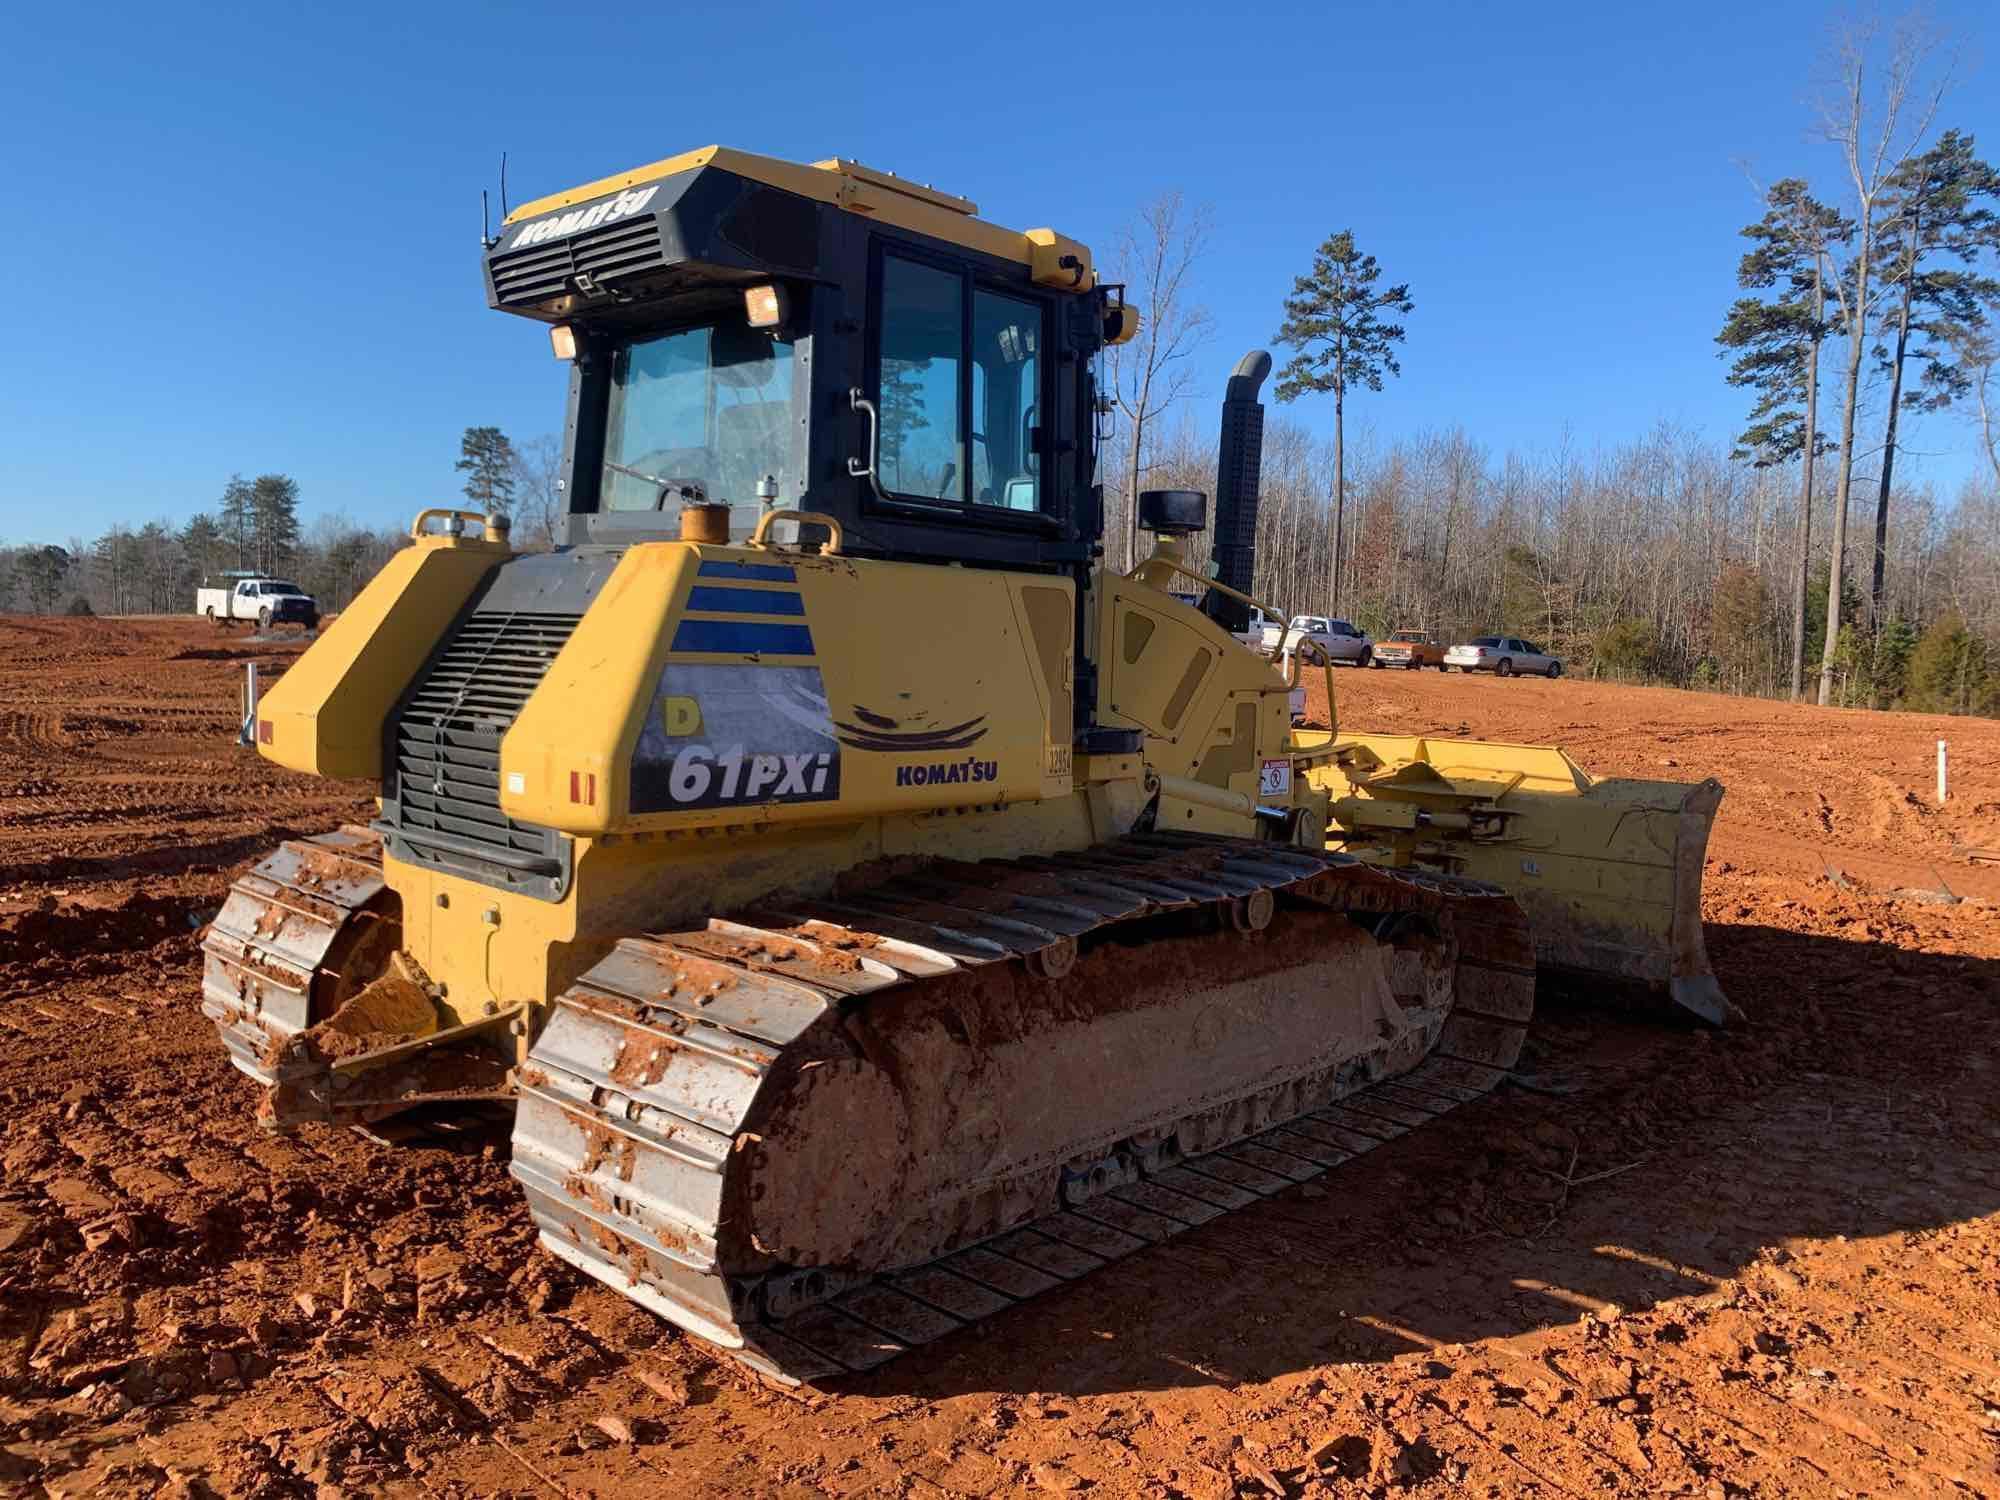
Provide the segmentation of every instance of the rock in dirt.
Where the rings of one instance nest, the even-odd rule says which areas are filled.
[[[71,1177],[60,1177],[49,1183],[45,1189],[47,1196],[73,1215],[80,1217],[94,1217],[110,1212],[115,1205],[92,1184],[82,1179]]]
[[[1750,1318],[1737,1309],[1723,1308],[1712,1314],[1691,1340],[1695,1347],[1724,1363],[1740,1363],[1756,1352],[1760,1330]]]
[[[1584,1393],[1590,1400],[1601,1405],[1618,1403],[1632,1396],[1636,1389],[1637,1377],[1637,1366],[1627,1359],[1596,1364],[1585,1373],[1582,1382]]]
[[[0,1254],[26,1242],[37,1226],[37,1220],[25,1211],[6,1204],[0,1204]]]
[[[1086,1481],[1060,1461],[1046,1461],[1032,1465],[1030,1476],[1036,1488],[1054,1492],[1072,1492],[1085,1488]]]
[[[690,1394],[685,1380],[677,1375],[665,1374],[641,1367],[634,1367],[631,1371],[633,1378],[675,1409],[683,1408],[689,1403]]]

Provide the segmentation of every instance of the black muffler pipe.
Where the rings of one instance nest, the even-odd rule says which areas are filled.
[[[1271,355],[1261,349],[1245,354],[1228,380],[1222,412],[1218,452],[1212,547],[1216,581],[1243,594],[1252,593],[1259,500],[1264,409],[1259,397],[1260,387],[1271,371]],[[1249,627],[1249,606],[1215,589],[1208,590],[1203,606],[1204,613],[1230,632],[1242,632]]]

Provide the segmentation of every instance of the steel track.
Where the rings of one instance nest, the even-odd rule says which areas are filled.
[[[512,1162],[549,1251],[769,1375],[791,1383],[862,1371],[1230,1210],[1292,1187],[1493,1089],[1518,1056],[1533,1006],[1533,946],[1518,904],[1492,886],[1424,872],[1386,870],[1343,855],[1226,838],[1150,834],[1051,858],[936,866],[841,899],[799,901],[693,932],[627,940],[560,997],[524,1068]],[[1432,1051],[1309,1067],[1239,1096],[1202,1098],[1148,1137],[1200,1141],[1196,1155],[1108,1142],[1093,1169],[1067,1173],[1045,1212],[1021,1214],[1018,1181],[966,1183],[966,1204],[992,1205],[992,1234],[922,1264],[870,1276],[813,1268],[731,1269],[731,1155],[755,1144],[743,1128],[782,1053],[830,1009],[852,1011],[883,992],[988,963],[1017,963],[1058,980],[1075,962],[1079,937],[1095,941],[1119,925],[1176,915],[1188,931],[1261,927],[1276,900],[1342,910],[1378,930],[1415,915],[1445,921],[1456,943],[1455,1002]]]

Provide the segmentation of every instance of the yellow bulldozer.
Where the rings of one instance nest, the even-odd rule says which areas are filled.
[[[1719,787],[1593,779],[1552,749],[1293,728],[1298,660],[1273,665],[1238,642],[1252,597],[1265,354],[1239,365],[1224,400],[1211,568],[1188,561],[1209,497],[1177,490],[1139,497],[1152,554],[1128,575],[1103,566],[1099,353],[1134,333],[1139,316],[1073,239],[987,224],[968,201],[839,159],[806,166],[710,147],[521,206],[486,249],[490,304],[545,324],[569,375],[562,515],[553,551],[516,551],[504,516],[438,510],[261,701],[258,751],[296,771],[381,783],[375,822],[285,844],[238,881],[205,937],[204,1007],[273,1126],[372,1122],[421,1104],[513,1100],[512,1163],[548,1251],[758,1368],[787,1381],[858,1371],[1180,1230],[1298,1183],[1496,1087],[1519,1057],[1540,977],[1722,1018],[1698,919],[1702,857]]]

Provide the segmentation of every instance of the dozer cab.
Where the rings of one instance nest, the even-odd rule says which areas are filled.
[[[486,253],[489,302],[544,325],[570,371],[561,528],[553,552],[517,551],[504,518],[438,510],[261,702],[257,749],[294,770],[381,783],[374,823],[284,845],[239,881],[205,937],[204,1006],[273,1126],[374,1120],[433,1101],[515,1100],[512,1164],[549,1251],[780,1379],[856,1371],[1179,1230],[1307,1178],[1495,1087],[1518,1056],[1534,1002],[1536,964],[1643,993],[1718,1003],[1700,946],[1698,880],[1714,790],[1591,780],[1553,751],[1292,728],[1299,659],[1273,664],[1241,645],[1251,600],[1265,355],[1245,359],[1225,400],[1212,571],[1189,563],[1208,497],[1167,490],[1140,499],[1154,553],[1127,577],[1102,566],[1098,354],[1138,325],[1083,246],[1051,230],[1005,231],[963,200],[837,159],[807,167],[710,147],[521,207]]]

